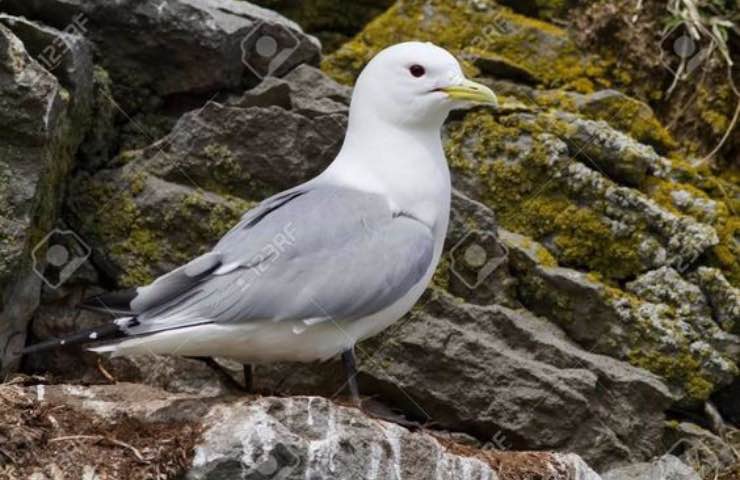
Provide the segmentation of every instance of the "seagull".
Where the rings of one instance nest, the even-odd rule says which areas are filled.
[[[80,306],[112,312],[117,318],[110,323],[60,339],[56,338],[25,348],[24,354],[62,345],[108,340],[92,350],[118,356],[150,353],[200,357],[226,357],[247,365],[284,361],[313,362],[341,355],[353,401],[359,401],[354,352],[355,344],[382,331],[410,311],[428,285],[441,257],[449,220],[451,197],[450,175],[441,140],[441,128],[451,110],[479,104],[496,105],[496,96],[488,87],[467,79],[454,55],[432,43],[406,42],[382,50],[369,62],[358,77],[350,104],[347,133],[335,160],[316,178],[270,197],[245,213],[239,222],[208,252],[146,285],[129,291],[109,293],[90,298]]]

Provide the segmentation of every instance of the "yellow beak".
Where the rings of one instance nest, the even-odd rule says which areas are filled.
[[[498,105],[497,98],[493,91],[484,85],[466,79],[461,84],[439,89],[446,93],[452,99],[471,102],[496,106]]]

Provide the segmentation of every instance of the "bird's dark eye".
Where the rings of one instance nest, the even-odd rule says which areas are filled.
[[[426,72],[425,68],[421,65],[415,64],[416,65],[412,65],[409,69],[410,73],[415,77],[422,77]]]

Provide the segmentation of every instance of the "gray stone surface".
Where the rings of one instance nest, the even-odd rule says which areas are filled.
[[[701,480],[701,477],[690,467],[673,455],[666,455],[650,462],[646,462],[632,465],[612,470],[602,475],[603,480]]]
[[[526,237],[501,229],[498,234],[508,247],[519,290],[519,297],[527,308],[556,322],[577,342],[592,351],[623,359],[662,375],[678,398],[685,403],[695,403],[706,399],[712,388],[729,384],[737,373],[737,337],[722,331],[713,320],[705,297],[699,287],[685,280],[673,268],[665,267],[651,271],[626,284],[625,291],[606,285],[591,275],[575,270],[558,266],[542,245]]]
[[[7,11],[42,21],[61,30],[76,22],[80,23],[97,48],[104,66],[123,89],[117,97],[127,111],[149,92],[157,96],[215,91],[221,88],[235,88],[239,86],[243,75],[259,79],[269,74],[282,75],[301,63],[318,61],[319,43],[304,33],[298,25],[276,13],[245,2],[226,0],[180,0],[154,1],[125,0],[112,3],[105,0],[5,0],[2,7]],[[275,56],[261,57],[255,45],[265,35],[277,40],[278,50]]]
[[[0,136],[0,270],[0,375],[14,367],[17,359],[14,353],[24,344],[27,324],[38,304],[42,279],[34,270],[44,273],[48,240],[55,223],[64,179],[73,165],[74,153],[82,138],[89,115],[90,86],[92,82],[91,54],[84,41],[76,37],[69,36],[70,48],[64,60],[55,71],[58,77],[46,70],[34,55],[44,42],[53,38],[56,32],[52,29],[3,15],[0,21],[0,122],[3,126]],[[14,31],[33,46],[28,50]]]

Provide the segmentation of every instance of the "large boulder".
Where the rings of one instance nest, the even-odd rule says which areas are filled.
[[[103,0],[43,0],[39,1],[7,0],[2,5],[6,11],[39,20],[60,29],[75,25],[95,43],[101,64],[128,95],[116,95],[117,99],[128,113],[149,95],[160,97],[178,94],[194,94],[240,87],[243,75],[260,79],[270,75],[282,75],[301,63],[318,61],[319,45],[315,39],[304,34],[298,25],[276,13],[245,2],[226,0],[169,0],[165,2],[128,0],[113,3]]]
[[[27,324],[39,302],[40,288],[43,282],[56,286],[66,266],[75,265],[90,252],[78,243],[72,251],[64,246],[64,240],[72,237],[71,233],[54,229],[65,177],[72,168],[76,149],[82,140],[89,118],[92,78],[92,63],[89,45],[78,36],[61,32],[20,19],[2,15],[0,19],[0,122],[3,126],[0,136],[0,280],[0,376],[15,366],[16,354],[25,341]],[[45,274],[48,250],[57,268],[55,274]],[[44,43],[54,52],[55,58],[44,57]]]

